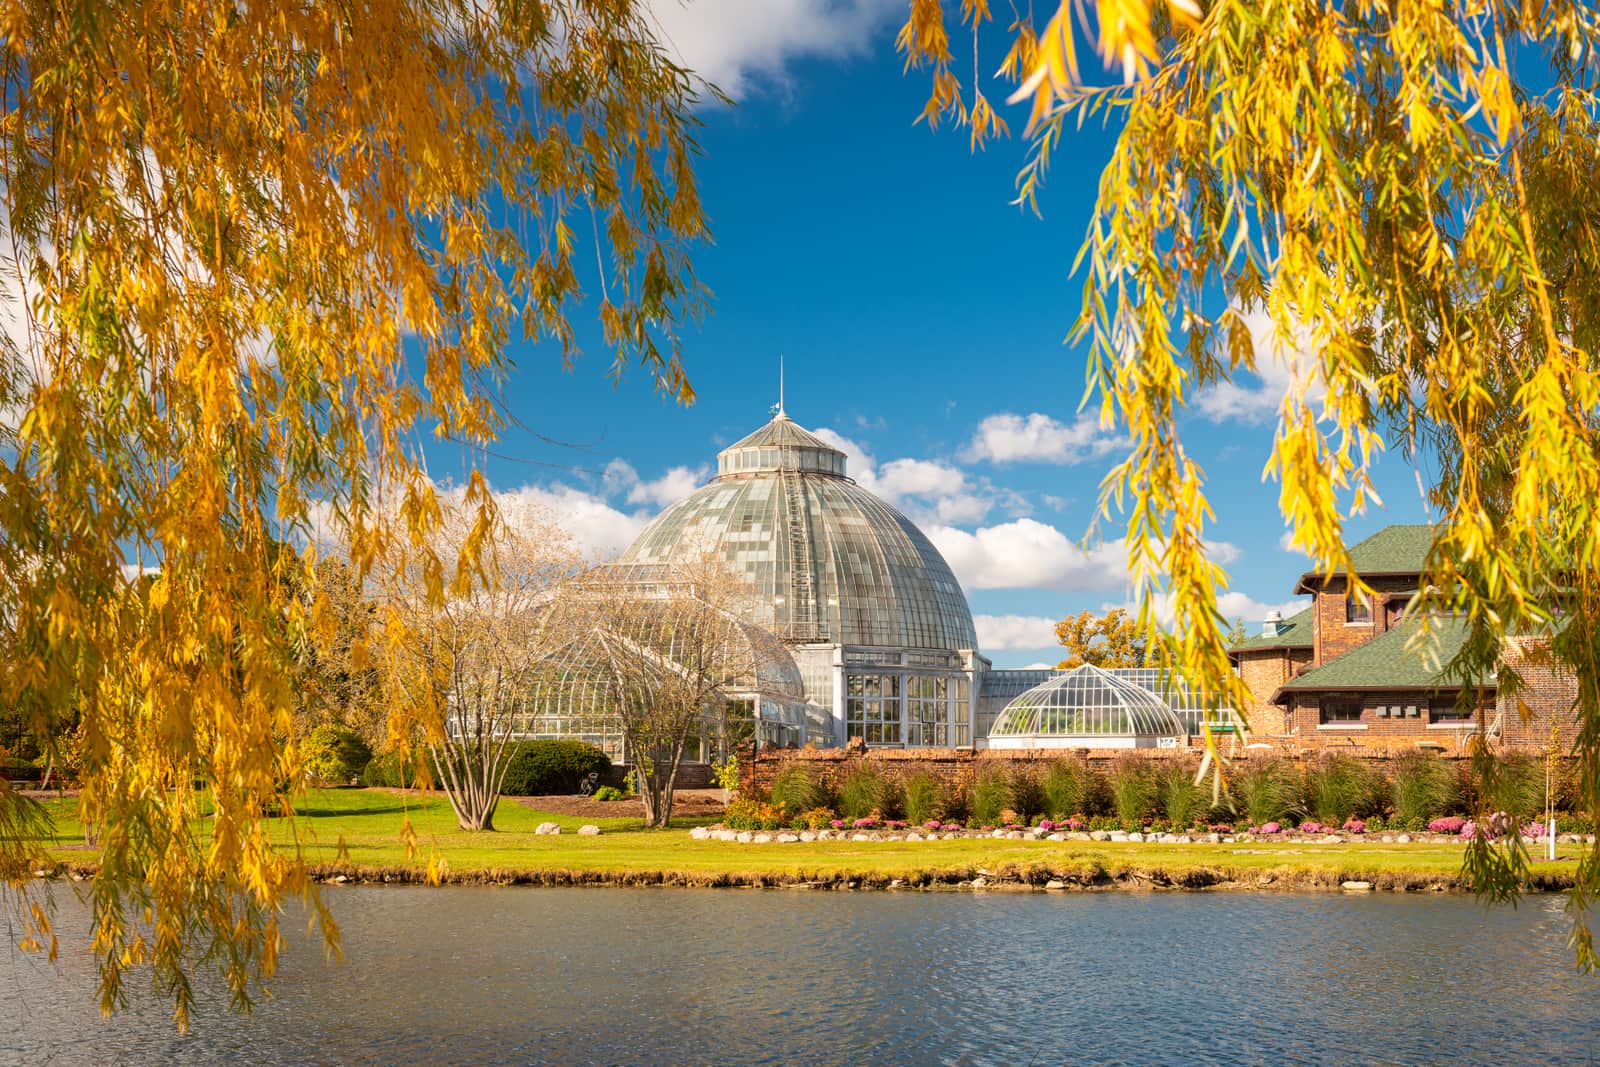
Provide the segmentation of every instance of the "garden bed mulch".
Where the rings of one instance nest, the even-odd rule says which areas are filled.
[[[585,795],[565,796],[504,797],[540,812],[579,818],[644,818],[643,803],[636,797],[613,801],[597,801]],[[680,789],[674,793],[673,816],[677,818],[721,816],[725,810],[724,795],[721,789]]]

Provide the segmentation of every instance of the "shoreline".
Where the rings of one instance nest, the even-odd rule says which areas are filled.
[[[314,863],[307,868],[312,881],[323,886],[509,886],[542,887],[767,889],[849,892],[853,891],[1130,893],[1151,892],[1314,892],[1354,895],[1381,893],[1472,893],[1460,875],[1442,875],[1437,872],[1325,867],[1238,868],[1204,864],[1180,868],[1132,863],[1110,866],[1098,863],[1067,867],[1040,863],[940,868],[893,875],[875,871],[842,869],[807,872],[570,869],[554,867],[449,869],[432,882],[423,866]],[[1527,895],[1570,891],[1575,880],[1567,871],[1535,871],[1521,889]],[[61,862],[52,871],[34,870],[35,881],[84,881],[94,876],[95,865]]]

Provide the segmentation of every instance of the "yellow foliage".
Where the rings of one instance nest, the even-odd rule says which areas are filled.
[[[276,964],[283,898],[305,896],[335,938],[296,848],[267,839],[262,818],[294,807],[299,789],[295,678],[300,648],[328,610],[313,569],[321,534],[337,537],[358,580],[378,565],[419,557],[435,598],[477,576],[494,506],[480,477],[467,484],[479,520],[459,557],[438,560],[427,547],[440,507],[418,461],[424,433],[481,446],[504,420],[495,400],[510,340],[525,336],[569,364],[577,354],[569,311],[579,292],[578,256],[604,263],[602,329],[617,374],[634,365],[672,396],[693,397],[677,354],[676,328],[704,303],[687,257],[706,230],[693,180],[695,79],[663,57],[643,0],[556,0],[504,8],[453,0],[366,5],[4,1],[0,6],[4,49],[4,286],[27,308],[27,330],[0,353],[0,683],[41,739],[80,718],[82,815],[100,851],[92,892],[103,1005],[120,1004],[124,969],[149,965],[182,1024],[190,1008],[189,960],[218,959],[237,1005]],[[0,790],[0,869],[20,887],[33,846]],[[398,709],[424,726],[434,708]]]

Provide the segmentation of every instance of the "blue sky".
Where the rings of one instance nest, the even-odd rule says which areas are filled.
[[[508,406],[529,432],[512,429],[486,464],[493,485],[546,504],[597,555],[615,554],[655,513],[708,479],[718,449],[761,424],[776,399],[779,355],[787,362],[787,412],[851,453],[851,475],[913,516],[945,553],[969,594],[983,647],[999,667],[1055,661],[1049,624],[1066,614],[1123,603],[1128,596],[1120,548],[1077,546],[1091,521],[1099,480],[1118,455],[1116,440],[1078,412],[1084,393],[1084,354],[1062,342],[1080,303],[1081,282],[1069,275],[1112,141],[1109,132],[1086,129],[1062,145],[1042,199],[1043,219],[1010,204],[1025,145],[1013,138],[974,156],[963,132],[912,124],[927,92],[924,76],[903,74],[891,43],[905,0],[655,0],[661,27],[685,60],[735,96],[736,107],[706,110],[700,180],[716,243],[699,250],[697,271],[716,296],[710,317],[686,337],[685,362],[700,399],[687,409],[654,394],[645,375],[608,377],[609,355],[589,331],[588,356],[566,373],[553,350],[531,345],[517,350]],[[1223,609],[1256,623],[1269,607],[1284,607],[1306,560],[1282,548],[1276,484],[1262,482],[1283,375],[1202,395],[1184,428],[1187,444],[1205,466],[1232,589]],[[1377,483],[1387,507],[1352,520],[1351,537],[1425,517],[1412,468],[1397,454],[1380,463]],[[431,456],[435,473],[449,475],[461,456]],[[1014,128],[1026,121],[1020,106],[1004,112]]]

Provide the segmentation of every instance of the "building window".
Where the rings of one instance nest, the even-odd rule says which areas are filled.
[[[899,675],[853,674],[847,675],[846,721],[848,735],[862,737],[868,745],[902,745],[901,699],[902,679]]]
[[[1453,699],[1430,701],[1429,708],[1429,721],[1435,723],[1461,724],[1474,722],[1475,717],[1475,711],[1469,707],[1464,709],[1455,703]]]
[[[1345,604],[1347,624],[1370,624],[1372,619],[1370,602],[1366,596],[1357,592],[1352,592],[1347,595]]]
[[[1331,698],[1322,700],[1320,720],[1323,724],[1346,723],[1356,723],[1362,720],[1362,707],[1359,701],[1343,698]]]

